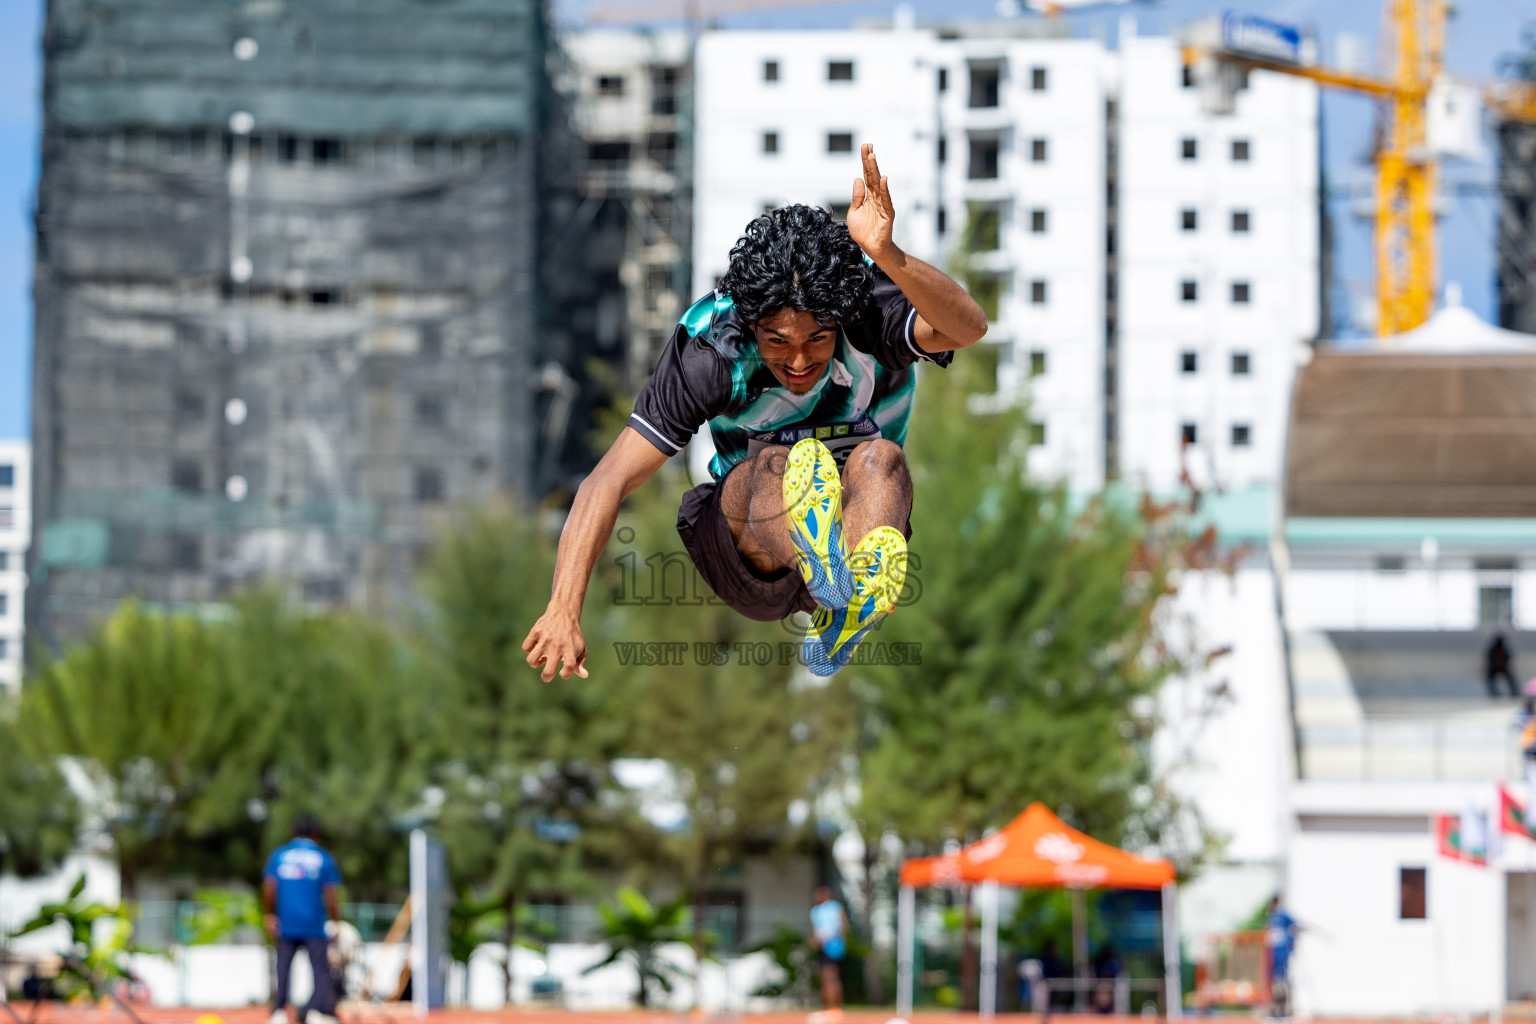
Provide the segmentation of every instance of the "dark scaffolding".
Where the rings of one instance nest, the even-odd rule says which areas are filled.
[[[576,205],[566,111],[549,86],[546,10],[537,0],[51,0],[45,26],[44,136],[36,218],[34,404],[35,520],[28,622],[46,644],[77,634],[127,595],[167,607],[198,609],[258,581],[281,580],[307,601],[382,609],[409,598],[421,556],[451,505],[505,492],[527,499],[564,485],[582,462],[571,414],[591,346],[578,311],[592,304],[579,271],[585,247],[566,230]]]

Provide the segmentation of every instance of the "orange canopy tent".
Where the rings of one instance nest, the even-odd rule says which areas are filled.
[[[950,855],[907,860],[900,872],[901,884],[917,887],[995,881],[1002,885],[1022,887],[1122,888],[1159,889],[1175,880],[1171,862],[1141,858],[1094,839],[1066,825],[1043,804],[1036,801],[1004,828]]]
[[[1170,861],[1145,859],[1094,839],[1065,824],[1041,802],[1031,804],[1003,829],[948,855],[907,860],[900,871],[902,898],[898,919],[900,1009],[910,1014],[915,915],[914,889],[922,886],[983,885],[983,989],[981,1003],[984,1017],[991,1015],[995,986],[986,984],[989,976],[996,981],[996,888],[1001,885],[1020,887],[1111,888],[1157,889],[1163,892],[1165,971],[1170,1017],[1179,1014],[1175,871]]]

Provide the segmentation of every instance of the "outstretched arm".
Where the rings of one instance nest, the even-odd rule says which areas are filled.
[[[541,679],[551,681],[558,667],[562,679],[569,679],[573,673],[585,678],[587,650],[579,620],[591,573],[612,533],[621,503],[658,470],[668,457],[631,428],[626,426],[590,475],[580,485],[560,539],[550,602],[522,644],[529,666],[542,666]]]
[[[848,227],[854,240],[900,289],[917,311],[913,337],[919,349],[932,353],[967,348],[986,334],[987,322],[984,312],[960,284],[927,263],[902,251],[892,240],[894,209],[888,186],[888,179],[880,174],[871,143],[862,145],[863,177],[854,180],[852,200],[848,215]]]

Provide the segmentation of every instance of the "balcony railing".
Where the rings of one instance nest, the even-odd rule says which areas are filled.
[[[1303,779],[1333,781],[1445,781],[1518,780],[1523,776],[1522,757],[1513,720],[1467,719],[1422,714],[1418,715],[1371,715],[1355,723],[1311,724],[1299,727],[1300,775]]]

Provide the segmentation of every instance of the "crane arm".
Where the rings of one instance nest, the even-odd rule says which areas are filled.
[[[1428,90],[1405,88],[1389,80],[1350,73],[1318,66],[1301,65],[1269,60],[1259,56],[1225,50],[1215,51],[1196,46],[1185,46],[1182,51],[1184,63],[1193,66],[1203,59],[1215,58],[1223,62],[1234,63],[1248,69],[1261,69],[1312,80],[1329,87],[1390,98],[1417,98],[1426,95]]]

